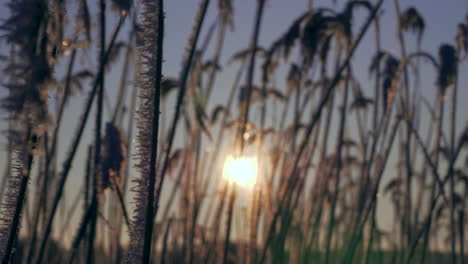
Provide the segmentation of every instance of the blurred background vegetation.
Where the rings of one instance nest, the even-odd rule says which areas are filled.
[[[349,1],[275,0],[238,1],[228,0],[173,1],[155,0],[9,0],[2,4],[0,27],[2,134],[2,175],[0,183],[0,257],[3,263],[444,263],[461,264],[466,262],[466,212],[468,201],[468,109],[463,99],[467,98],[468,6],[464,1],[411,3],[401,0]]]

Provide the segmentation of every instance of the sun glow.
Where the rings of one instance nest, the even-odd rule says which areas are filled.
[[[224,166],[224,170],[223,174],[225,178],[229,181],[234,182],[242,186],[247,187],[251,187],[255,185],[257,176],[257,160],[254,158],[245,158],[247,157],[240,158],[236,158],[229,156],[226,160]]]

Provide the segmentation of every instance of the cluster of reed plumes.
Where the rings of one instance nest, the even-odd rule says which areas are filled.
[[[101,0],[97,1],[29,0],[12,0],[8,2],[9,17],[1,22],[3,52],[1,85],[6,88],[1,103],[5,112],[6,164],[1,183],[0,238],[0,257],[3,263],[202,263],[465,263],[468,192],[468,130],[466,107],[457,107],[457,94],[463,61],[468,56],[468,17],[461,18],[454,38],[441,43],[438,54],[434,55],[421,50],[426,21],[416,8],[401,9],[397,0],[388,5],[395,9],[400,54],[389,53],[381,43],[380,21],[383,14],[382,1],[348,1],[332,8],[310,5],[268,46],[261,47],[262,21],[268,10],[268,0],[256,0],[255,18],[249,43],[239,43],[240,48],[225,65],[221,65],[225,37],[235,26],[233,0],[200,0],[178,77],[163,76],[165,62],[164,41],[165,23],[164,0]],[[256,182],[246,187],[222,177],[225,157],[254,157],[257,168]],[[364,90],[355,71],[355,52],[360,49],[364,35],[373,35],[373,58],[368,64],[371,79]],[[80,119],[68,112],[75,125],[76,133],[61,140],[66,109],[82,106]],[[239,67],[230,90],[220,86],[219,76],[225,67]],[[421,78],[431,79],[436,96],[428,99],[421,91]],[[216,20],[203,36],[209,5],[216,5]],[[119,87],[107,84],[112,71],[121,78]],[[227,94],[227,102],[215,102],[216,91]],[[383,227],[382,218],[392,223],[390,227]],[[435,70],[419,70],[426,63]]]

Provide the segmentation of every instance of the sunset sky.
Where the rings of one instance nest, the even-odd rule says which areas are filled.
[[[426,25],[421,48],[437,58],[439,45],[449,41],[454,44],[457,24],[463,21],[468,11],[468,2],[463,0],[450,0],[446,1],[436,0],[402,0],[400,3],[402,11],[413,4],[424,17]],[[184,52],[193,23],[199,0],[165,0],[166,21],[163,74],[169,77],[177,77],[180,71]],[[235,63],[227,65],[228,58],[236,52],[247,47],[251,36],[256,6],[256,0],[234,0],[234,31],[227,34],[221,62],[223,70],[217,78],[209,110],[217,103],[224,104],[238,67]],[[293,20],[307,10],[309,0],[267,0],[260,36],[259,45],[266,48],[288,29]],[[61,129],[58,170],[61,170],[63,158],[68,149],[79,119],[83,111],[84,100],[87,96],[89,85],[85,85],[85,91],[72,99],[65,113],[65,120]],[[372,27],[354,56],[354,70],[366,95],[373,96],[373,82],[368,72],[370,61],[375,52]],[[383,49],[387,50],[398,56],[400,55],[399,44],[396,38],[396,24],[393,0],[384,0],[383,15],[381,22],[382,42]],[[66,188],[72,193],[78,191],[81,185],[87,143],[92,142],[94,122],[92,117],[88,122],[85,134]],[[459,102],[458,129],[460,132],[468,119],[468,64],[466,59],[459,71]],[[436,73],[427,63],[422,69],[421,92],[432,103],[436,92],[435,82]],[[121,63],[115,64],[110,74],[106,78],[106,89],[112,103],[120,81]],[[206,33],[211,24],[215,21],[217,1],[212,1],[202,31]],[[314,7],[336,7],[340,11],[344,1],[324,1],[313,0]],[[275,76],[277,85],[281,91],[286,88],[285,77],[286,70],[283,66]],[[5,160],[6,139],[3,135],[0,139],[0,168],[4,168]],[[77,60],[96,65],[97,56],[91,53],[85,54],[81,53]],[[379,215],[384,225],[391,223],[392,219],[385,214],[387,203],[379,207]],[[409,52],[416,51],[416,38],[407,36]],[[166,118],[171,120],[174,107],[170,102],[162,112],[167,114]],[[357,13],[355,24],[359,25],[367,15],[366,11],[362,10]],[[7,1],[1,0],[0,17],[8,17],[8,10],[3,4]],[[92,14],[97,13],[97,1],[88,0]],[[4,131],[7,127],[6,115],[1,115],[0,130]],[[108,33],[112,32],[116,20],[115,16],[108,20]],[[0,50],[3,56],[9,53],[2,41]],[[119,34],[122,39],[128,39],[128,29]],[[5,89],[0,89],[0,96],[5,96]],[[68,64],[68,58],[64,58],[63,65]],[[353,28],[355,33],[359,31],[359,26]],[[255,79],[261,77],[258,70]],[[306,121],[310,115],[305,112]],[[387,174],[395,171],[389,168]],[[206,34],[202,34],[200,44]],[[72,5],[75,1],[66,1]],[[208,52],[212,54],[212,45]],[[66,200],[71,200],[68,195]]]

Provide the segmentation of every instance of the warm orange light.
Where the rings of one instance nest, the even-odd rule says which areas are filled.
[[[234,182],[244,187],[252,187],[255,185],[257,177],[257,160],[254,158],[249,158],[245,157],[239,158],[234,158],[230,156],[226,160],[224,166],[224,170],[223,174],[225,178],[229,181]]]

